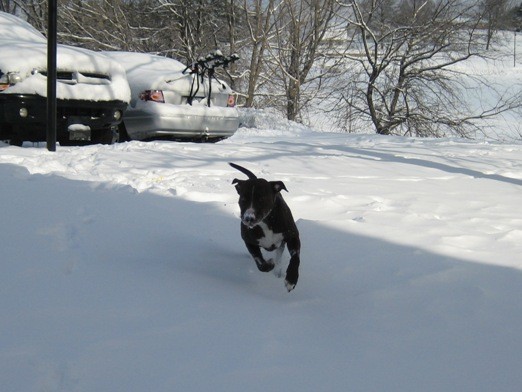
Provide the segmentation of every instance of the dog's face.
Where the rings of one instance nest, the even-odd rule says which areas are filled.
[[[241,214],[241,220],[244,225],[250,228],[254,227],[266,218],[273,209],[277,196],[282,189],[287,190],[283,182],[279,181],[273,181],[269,182],[264,179],[256,179],[242,180],[234,179],[232,183],[234,184],[239,195],[239,203]]]

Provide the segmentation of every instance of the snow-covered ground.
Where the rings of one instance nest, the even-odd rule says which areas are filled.
[[[217,144],[133,142],[111,146],[59,147],[56,153],[28,145],[22,148],[0,145],[0,196],[2,211],[0,262],[0,381],[2,391],[416,391],[514,391],[522,391],[522,144],[500,144],[444,139],[414,139],[316,132],[286,123],[267,127],[243,128],[232,138]],[[231,161],[246,166],[261,177],[283,181],[290,192],[284,194],[300,228],[302,243],[300,279],[295,290],[287,294],[282,277],[258,271],[240,239],[237,195],[230,181],[244,176],[227,165]]]

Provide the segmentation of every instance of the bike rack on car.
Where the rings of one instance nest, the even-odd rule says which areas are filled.
[[[213,78],[217,80],[215,73],[216,68],[222,67],[227,68],[232,63],[240,59],[240,57],[235,53],[225,57],[219,49],[209,53],[206,57],[201,57],[196,61],[186,66],[183,72],[184,75],[188,70],[191,75],[196,75],[193,78],[190,93],[186,103],[191,105],[200,88],[200,77],[203,84],[205,76],[208,73],[209,86],[207,104],[210,108],[211,103],[212,81]],[[194,83],[197,83],[196,89],[194,91]]]

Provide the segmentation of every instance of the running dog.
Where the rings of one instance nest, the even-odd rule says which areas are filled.
[[[241,235],[249,252],[252,256],[259,270],[263,272],[270,272],[279,261],[286,245],[291,256],[289,265],[286,271],[285,284],[286,288],[289,292],[294,289],[298,281],[300,260],[300,239],[298,230],[289,207],[284,200],[280,192],[284,190],[288,192],[282,181],[269,181],[259,178],[247,169],[236,164],[228,163],[234,168],[247,175],[248,179],[244,180],[235,179],[232,181],[239,195],[239,202],[241,217]],[[270,251],[275,251],[275,259],[265,260],[260,248]]]

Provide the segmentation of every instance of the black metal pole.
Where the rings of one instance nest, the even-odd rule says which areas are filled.
[[[56,89],[57,47],[57,0],[48,0],[48,31],[47,38],[48,42],[47,49],[47,130],[47,149],[50,151],[56,151],[56,142],[57,134],[56,130],[57,116]]]

